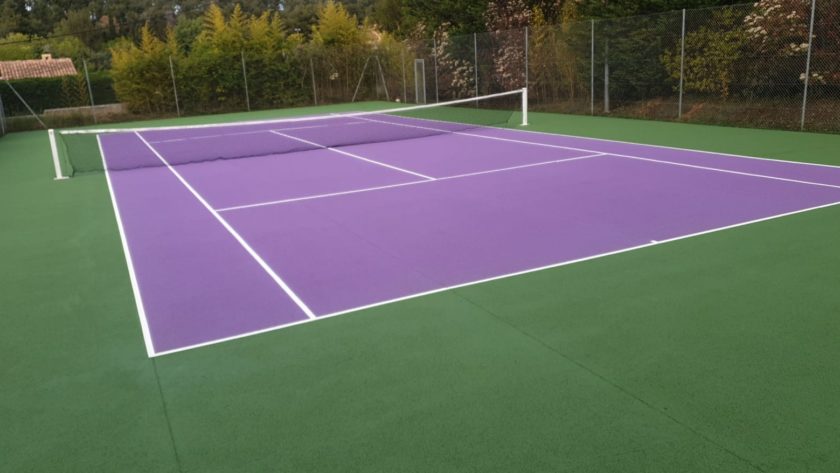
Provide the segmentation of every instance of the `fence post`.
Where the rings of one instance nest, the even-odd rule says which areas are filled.
[[[4,136],[6,134],[5,115],[4,104],[3,106],[2,96],[0,96],[0,136]]]
[[[179,118],[181,115],[179,101],[177,92],[176,81],[174,72],[174,68],[172,58],[170,54],[169,59],[170,73],[172,82],[173,92],[175,102],[177,114]]]
[[[316,83],[314,69],[314,65],[313,60],[311,54],[309,56],[309,61],[311,77],[313,97],[314,105],[318,106],[317,94]]]
[[[682,9],[681,43],[680,68],[679,88],[678,111],[678,119],[681,119],[683,107],[684,76],[684,66],[685,42],[686,9]]]
[[[591,36],[590,40],[591,44],[590,59],[591,64],[590,65],[590,114],[594,116],[594,78],[595,68],[594,64],[595,44],[595,21],[593,18],[591,21]]]
[[[356,87],[353,96],[351,100],[351,102],[355,102],[356,97],[360,88],[361,84],[363,80],[366,69],[370,60],[370,56],[368,56],[365,62]]]
[[[405,50],[401,47],[401,56],[402,76],[403,90],[402,103],[408,103],[407,96],[406,72],[406,71],[404,54]]]
[[[525,26],[524,31],[524,40],[525,62],[524,80],[525,82],[524,86],[527,90],[529,83],[529,31],[528,26]]]
[[[479,97],[478,74],[478,66],[477,43],[477,35],[474,31],[473,35],[474,43],[474,79],[475,97]]]
[[[610,111],[609,78],[609,40],[607,37],[604,41],[604,82],[603,103],[604,113],[608,114]]]
[[[251,111],[249,92],[248,86],[245,57],[244,54],[244,50],[240,51],[244,86],[246,102],[247,111]]]
[[[805,124],[808,92],[810,73],[810,66],[813,42],[813,34],[816,4],[816,0],[812,0],[811,5],[811,11],[809,31],[808,46],[804,82],[803,99],[801,111],[800,130],[804,132]]]
[[[437,47],[436,40],[433,36],[433,51],[434,73],[435,95],[436,103],[440,102],[439,101],[438,79],[437,56]]]
[[[14,94],[27,109],[32,116],[39,122],[44,129],[50,129],[46,125],[30,106],[12,85],[8,79],[3,79],[8,87],[11,89]]]
[[[379,73],[380,79],[381,79],[386,98],[386,101],[390,102],[390,98],[385,78],[384,73],[379,57],[375,56]],[[378,93],[377,96],[378,99]]]
[[[89,95],[91,112],[94,123],[98,123],[94,106],[95,106],[92,90],[91,82],[89,76],[86,60],[83,58],[82,60],[83,64],[83,68],[87,85]]]

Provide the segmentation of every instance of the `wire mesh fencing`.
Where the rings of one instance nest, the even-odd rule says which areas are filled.
[[[636,17],[571,22],[558,26],[533,26],[529,40],[529,85],[534,109],[574,113],[740,126],[832,132],[840,132],[840,2],[825,0],[760,0],[755,3],[722,7],[679,11]],[[589,100],[589,107],[585,106],[584,94]]]
[[[348,45],[291,39],[248,43],[241,47],[186,50],[163,40],[117,45],[104,54],[81,48],[73,57],[76,74],[46,79],[16,79],[0,85],[0,95],[7,118],[1,123],[6,131],[47,126],[54,127],[153,118],[272,109],[294,106],[369,101],[433,103],[529,87],[530,108],[539,111],[840,133],[840,3],[835,0],[758,0],[754,3],[621,18],[581,20],[549,25],[536,19],[528,28],[453,36],[440,27],[429,38],[400,40],[386,34],[371,34],[365,41]],[[2,58],[60,49],[43,39],[43,44],[0,43]],[[96,43],[96,38],[79,38],[80,42]],[[135,56],[126,62],[126,50]]]

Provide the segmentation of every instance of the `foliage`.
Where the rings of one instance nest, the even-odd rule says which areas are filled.
[[[317,22],[312,28],[312,35],[313,41],[317,44],[329,47],[332,46],[351,47],[360,43],[362,39],[361,33],[358,27],[358,22],[357,18],[349,14],[341,3],[336,3],[332,0],[328,0],[318,12],[317,17]]]
[[[501,91],[524,87],[525,54],[523,28],[530,23],[532,13],[523,0],[492,0],[488,5],[485,14],[485,23],[493,43],[491,47],[493,67],[491,76]]]
[[[81,75],[50,78],[24,79],[10,81],[13,86],[36,112],[40,114],[47,109],[66,107],[76,107],[89,105],[89,98],[85,78]],[[91,86],[94,96],[94,102],[98,104],[115,103],[115,98],[110,74],[104,71],[90,72]],[[0,93],[7,115],[11,116],[28,115],[27,109],[13,93],[9,88],[4,85],[0,89]]]
[[[747,34],[739,28],[731,11],[725,9],[715,13],[716,20],[714,23],[723,27],[703,26],[685,36],[685,53],[684,90],[715,94],[725,99],[729,97],[743,49],[748,39]],[[676,81],[680,76],[680,47],[678,43],[662,55],[662,61],[671,78]]]
[[[169,35],[170,42],[165,43],[156,37],[147,24],[141,30],[141,37],[139,45],[125,39],[111,48],[114,85],[117,98],[135,112],[166,112],[174,109],[174,99],[169,68],[169,57],[177,54],[177,46],[173,35]]]
[[[26,35],[19,33],[12,33],[0,40],[0,60],[4,61],[11,60],[20,60],[37,58],[40,50],[40,46],[37,39],[33,40]]]
[[[529,60],[531,94],[538,101],[545,103],[552,103],[562,100],[574,103],[585,94],[584,87],[589,88],[586,78],[580,73],[587,68],[582,66],[589,60],[589,28],[585,23],[576,22],[577,14],[573,6],[567,6],[563,13],[563,22],[558,26],[549,23],[541,8],[536,8],[533,13],[531,26]]]
[[[210,112],[245,108],[245,68],[252,105],[259,107],[274,107],[298,103],[303,100],[304,93],[300,83],[297,57],[286,38],[279,15],[265,11],[259,15],[249,15],[237,4],[227,16],[218,5],[212,4],[207,10],[200,22],[182,20],[176,28],[168,30],[164,41],[155,36],[148,25],[142,29],[139,44],[123,40],[112,48],[115,85],[119,99],[127,104],[132,111],[140,113],[170,113],[175,111],[175,93],[172,77],[174,73],[181,110],[187,113]],[[181,38],[190,44],[181,43]]]

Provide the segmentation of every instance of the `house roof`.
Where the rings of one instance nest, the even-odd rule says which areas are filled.
[[[58,58],[56,59],[48,58],[46,59],[6,61],[0,61],[0,79],[5,79],[12,80],[16,79],[37,78],[56,77],[70,75],[76,75],[77,71],[71,59],[69,58]]]

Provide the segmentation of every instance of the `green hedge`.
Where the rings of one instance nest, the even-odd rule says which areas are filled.
[[[41,114],[46,109],[85,106],[89,105],[89,99],[87,85],[83,75],[50,78],[23,79],[9,81],[12,85],[36,113]],[[90,72],[90,76],[95,104],[105,104],[117,102],[110,73],[106,71]],[[0,83],[0,92],[7,117],[25,115],[29,113],[25,107],[5,83]]]

